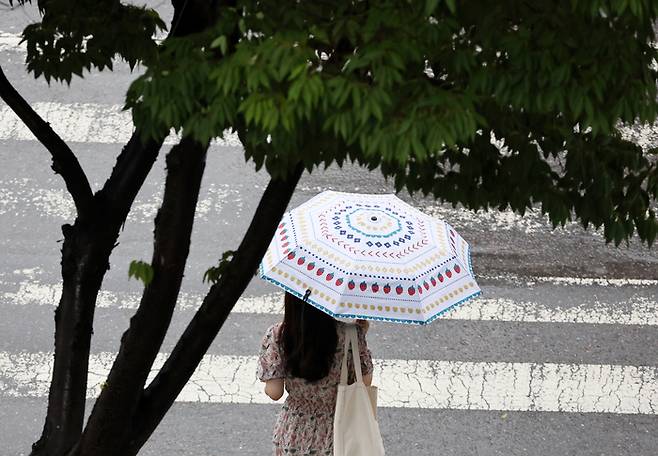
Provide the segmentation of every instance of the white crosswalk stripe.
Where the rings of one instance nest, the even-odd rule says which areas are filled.
[[[48,189],[40,187],[38,183],[24,178],[13,178],[5,180],[0,180],[0,215],[17,216],[36,213],[64,221],[74,220],[76,213],[75,206],[72,199],[65,189]],[[210,184],[205,187],[197,205],[196,220],[203,220],[214,216],[218,216],[228,200],[235,200],[239,192],[226,184]],[[161,203],[161,195],[157,194],[150,198],[140,198],[133,205],[127,219],[128,222],[145,223],[151,223]]]
[[[129,140],[134,130],[130,112],[121,110],[122,105],[111,105],[91,103],[71,103],[67,104],[47,102],[41,102],[32,104],[33,109],[44,118],[65,142],[76,142],[122,144]],[[14,140],[21,141],[36,140],[30,131],[7,105],[2,105],[0,109],[0,140]],[[223,140],[215,140],[212,144],[216,146],[241,146],[236,133],[227,131]],[[175,144],[181,137],[172,134],[165,140],[165,144]]]
[[[0,52],[14,51],[17,52],[26,52],[26,43],[20,43],[21,39],[21,35],[13,33],[0,32]]]
[[[612,303],[595,302],[567,307],[549,307],[542,303],[524,301],[519,302],[506,298],[494,298],[480,297],[445,314],[443,319],[524,322],[608,324],[658,326],[658,303],[643,296],[634,295],[626,303],[625,308]],[[21,305],[57,305],[61,292],[61,284],[46,284],[30,281],[20,283],[17,291],[6,292],[2,293],[2,302],[6,304]],[[232,312],[247,314],[283,314],[283,293],[272,293],[259,296],[246,296],[239,299]],[[118,293],[102,290],[97,300],[97,308],[103,308],[131,310],[137,309],[142,295],[135,293]],[[205,296],[199,294],[181,292],[177,306],[182,310],[196,310]],[[9,288],[12,284],[0,282],[0,288]]]
[[[636,366],[538,363],[473,362],[379,359],[374,361],[374,376],[380,389],[379,404],[383,407],[437,408],[448,409],[530,411],[635,414],[658,415],[658,367]],[[235,356],[207,355],[177,400],[183,402],[250,403],[270,403],[262,391],[262,385],[255,377],[257,358],[253,356]],[[14,354],[0,351],[0,394],[16,397],[39,397],[47,394],[52,362],[52,353]],[[108,373],[115,355],[107,352],[90,356],[88,398],[97,396]],[[160,354],[155,364],[157,370],[164,361],[167,354]]]
[[[0,179],[0,215],[9,215],[18,216],[37,213],[64,221],[74,220],[75,214],[75,207],[65,188],[44,188],[31,179],[13,177],[6,179]],[[492,212],[478,214],[439,205],[430,205],[420,209],[429,215],[449,220],[462,227],[485,226],[491,232],[508,232],[514,230],[520,230],[528,234],[545,231],[548,225],[547,216],[530,213],[523,217],[510,211]],[[209,183],[202,191],[197,207],[197,219],[204,220],[221,216],[220,212],[227,202],[238,197],[237,190],[229,185],[220,183]],[[161,201],[161,194],[157,193],[146,198],[141,196],[134,203],[127,221],[141,223],[151,223]],[[590,279],[564,278],[565,284],[573,284],[584,283],[586,279],[598,284],[605,282],[606,285],[655,284],[656,280],[646,282],[636,279],[624,279],[616,280],[594,278]],[[0,140],[2,135],[3,125],[2,109],[0,106]],[[509,281],[515,277],[507,275],[504,279]],[[305,192],[311,189],[301,187]],[[600,236],[599,232],[594,231],[595,235]]]
[[[122,110],[120,104],[38,102],[31,105],[65,141],[73,143],[106,144],[124,144],[133,134],[133,126],[130,113]],[[43,214],[71,221],[75,214],[74,204],[64,188],[35,188],[34,183],[26,179],[11,178],[0,182],[0,215],[24,213],[31,206],[23,204],[28,201]],[[545,231],[549,225],[548,216],[535,211],[529,211],[522,217],[510,210],[475,213],[442,205],[432,205],[421,209],[429,215],[449,220],[457,226],[486,226],[489,231],[500,232],[519,230],[527,234]],[[35,141],[34,136],[8,106],[0,102],[0,140]],[[211,185],[206,195],[202,194],[198,206],[199,217],[207,217],[213,208],[220,207],[232,189],[219,185]],[[160,194],[156,194],[148,201],[137,201],[129,216],[130,220],[150,224],[159,204]],[[213,147],[242,147],[235,132],[226,131],[223,138],[212,142]],[[171,134],[164,142],[169,145],[179,141],[179,135]],[[595,236],[602,238],[602,230],[592,231]],[[569,222],[566,227],[578,227],[577,222]]]
[[[0,32],[0,52],[7,51],[11,51],[23,53],[27,52],[26,42],[21,43],[22,38],[20,34],[3,32]],[[156,41],[162,41],[164,35],[160,34],[156,36]]]

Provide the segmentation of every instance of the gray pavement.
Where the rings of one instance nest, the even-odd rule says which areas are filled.
[[[652,455],[658,446],[655,417],[641,416],[542,413],[529,415],[525,412],[490,412],[442,410],[413,410],[392,408],[379,410],[379,418],[387,452],[391,455],[448,456],[553,456],[557,455],[586,456]],[[141,453],[145,456],[178,455],[212,456],[235,455],[261,456],[269,454],[270,446],[262,431],[272,428],[278,406],[256,405],[226,405],[186,404],[176,403]],[[0,416],[7,424],[7,435],[15,436],[22,441],[31,441],[33,429],[42,427],[41,418],[45,410],[42,401],[30,399],[8,399],[0,410]],[[9,446],[3,454],[24,456],[30,453],[23,447]]]
[[[396,326],[374,324],[368,340],[373,356],[390,359],[435,359],[455,361],[580,363],[658,366],[658,329],[654,326],[628,325],[596,325],[576,323],[510,322],[439,320],[426,327]],[[47,352],[53,349],[52,329],[55,308],[48,306],[7,306],[0,310],[0,351]],[[267,327],[279,320],[280,316],[261,314],[232,314],[207,352],[211,354],[230,355],[253,355]],[[118,350],[121,335],[128,325],[133,310],[97,309],[95,316],[95,332],[92,345],[92,353],[114,352]],[[193,311],[180,311],[175,314],[169,333],[160,351],[169,352],[192,316]]]

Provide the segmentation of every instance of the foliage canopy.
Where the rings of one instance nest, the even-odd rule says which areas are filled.
[[[521,214],[538,203],[556,227],[575,217],[586,226],[605,226],[605,238],[618,244],[636,231],[650,246],[658,231],[655,209],[658,198],[658,171],[654,151],[645,151],[622,137],[619,125],[656,120],[656,51],[653,24],[658,14],[658,2],[649,0],[477,1],[457,4],[454,0],[417,2],[399,0],[294,2],[243,0],[221,7],[220,20],[206,31],[181,38],[170,37],[158,45],[151,36],[165,26],[153,11],[106,0],[76,2],[74,7],[60,0],[40,1],[59,6],[48,9],[43,22],[25,29],[30,71],[64,82],[85,69],[111,67],[111,62],[97,55],[118,55],[133,65],[141,62],[147,69],[130,87],[125,105],[146,136],[157,137],[172,129],[205,142],[236,129],[250,159],[276,177],[302,161],[307,168],[351,159],[394,178],[397,188],[419,191],[473,210],[508,207]],[[109,16],[117,26],[103,29],[97,22]],[[73,7],[89,12],[69,19]],[[62,52],[69,57],[60,61],[52,57]]]

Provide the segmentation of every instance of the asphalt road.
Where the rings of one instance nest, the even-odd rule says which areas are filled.
[[[627,247],[606,245],[601,233],[572,224],[555,230],[537,210],[523,218],[510,213],[474,213],[416,196],[399,195],[429,214],[445,218],[471,243],[473,268],[484,295],[454,315],[423,328],[373,324],[368,339],[376,364],[376,377],[383,399],[379,415],[387,453],[391,455],[655,455],[658,442],[658,254],[635,240]],[[49,370],[48,359],[53,348],[53,311],[58,300],[61,224],[73,221],[74,209],[59,176],[53,174],[47,152],[14,119],[4,104],[0,104],[0,309],[0,455],[26,454],[43,426]],[[142,453],[146,455],[264,455],[270,453],[270,433],[280,404],[268,404],[254,380],[253,359],[265,328],[281,318],[278,289],[254,278],[237,310],[230,318],[208,352],[207,364],[179,399]],[[97,73],[73,81],[71,87],[47,84],[26,74],[16,36],[27,22],[38,19],[33,6],[0,14],[0,65],[19,91],[41,111],[76,151],[94,189],[102,186],[131,126],[118,110],[133,75],[120,64],[114,73]],[[161,352],[169,352],[208,286],[200,278],[225,250],[236,248],[269,178],[245,161],[239,144],[215,144],[209,153],[183,286],[184,295]],[[140,284],[126,276],[130,260],[151,258],[153,219],[161,197],[166,147],[139,195],[113,255],[95,318],[90,398],[94,394],[139,298]],[[394,191],[379,173],[348,165],[304,174],[290,206],[296,206],[324,189],[377,193]],[[636,135],[645,144],[653,142],[657,131],[645,128]],[[410,368],[429,373],[422,381],[408,374]]]

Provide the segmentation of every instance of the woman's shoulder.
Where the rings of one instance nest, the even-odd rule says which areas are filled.
[[[342,342],[347,333],[347,328],[352,327],[356,327],[356,331],[359,342],[361,344],[365,343],[366,337],[366,332],[361,325],[350,322],[345,322],[340,320],[336,320],[336,324],[337,334],[339,342]]]
[[[345,328],[356,325],[355,324],[354,321],[349,321],[351,320],[346,321],[344,320],[336,319],[335,318],[337,327],[339,326],[343,328]]]
[[[278,322],[271,325],[266,329],[265,333],[264,338],[273,340],[276,342],[278,342],[280,338],[283,325],[283,322]]]
[[[349,325],[349,324],[343,321],[336,319],[336,327],[337,333],[340,337],[344,334],[345,334],[346,330]]]
[[[358,332],[362,331],[364,329],[360,326],[362,325],[357,324],[352,321],[344,321],[336,319],[336,325],[337,329],[339,328],[344,331],[345,330],[349,327],[356,326]]]

